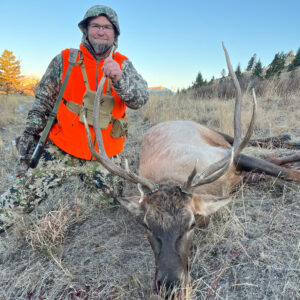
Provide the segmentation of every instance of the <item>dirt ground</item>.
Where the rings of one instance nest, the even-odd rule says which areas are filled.
[[[146,299],[159,299],[153,294],[154,260],[151,248],[145,238],[144,229],[132,215],[119,205],[90,203],[84,199],[89,192],[79,178],[72,177],[28,216],[30,220],[37,220],[46,214],[72,202],[81,203],[80,217],[65,229],[65,235],[61,242],[49,252],[42,249],[33,248],[28,239],[28,233],[34,225],[18,225],[0,236],[0,299]],[[300,299],[300,188],[298,184],[289,183],[276,179],[269,178],[254,184],[242,184],[233,195],[233,201],[229,206],[213,216],[207,228],[196,228],[191,254],[192,268],[191,272],[192,284],[192,296],[185,299]],[[17,122],[0,131],[6,150],[1,150],[1,194],[9,187],[14,179],[10,176],[17,155],[12,148],[11,140],[21,132],[25,122],[23,116],[30,107],[27,103],[18,113],[20,117]],[[130,111],[129,116],[132,126],[122,157],[128,158],[132,170],[137,171],[139,149],[142,135],[151,125],[150,121],[142,118],[140,112]],[[139,193],[136,187],[130,184],[126,184],[124,195]],[[299,127],[293,129],[293,138],[300,141]],[[254,153],[258,150],[250,148],[245,152]],[[282,154],[279,149],[273,153]]]

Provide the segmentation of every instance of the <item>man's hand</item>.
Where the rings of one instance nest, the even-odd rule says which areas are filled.
[[[25,131],[22,136],[17,137],[16,140],[16,147],[19,153],[19,157],[16,164],[15,171],[16,177],[19,177],[24,176],[29,167],[30,159],[38,142],[39,138],[40,137],[30,134]]]
[[[122,72],[118,63],[112,59],[111,58],[107,58],[104,62],[102,69],[104,73],[105,76],[109,78],[114,82],[116,83],[117,82],[122,78]]]

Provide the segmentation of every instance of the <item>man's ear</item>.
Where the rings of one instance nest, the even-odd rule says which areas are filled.
[[[139,216],[142,212],[142,210],[140,208],[140,204],[139,202],[141,198],[140,196],[130,196],[132,197],[127,197],[117,198],[118,202],[123,206],[131,213],[136,216]]]
[[[211,195],[205,195],[207,194],[201,195],[196,195],[194,194],[192,198],[192,203],[194,214],[197,215],[208,216],[214,213],[221,208],[226,205],[231,201],[231,198],[222,198]]]

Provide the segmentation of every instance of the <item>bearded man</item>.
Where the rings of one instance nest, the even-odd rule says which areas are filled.
[[[117,14],[113,9],[99,4],[90,8],[86,13],[83,19],[78,25],[83,34],[75,65],[71,70],[63,96],[57,112],[57,121],[51,129],[49,137],[50,141],[45,149],[38,168],[33,171],[29,168],[29,162],[41,133],[45,127],[61,88],[69,65],[70,49],[65,49],[51,61],[35,92],[35,101],[28,115],[24,132],[17,140],[16,144],[19,155],[16,172],[19,179],[10,190],[3,194],[0,199],[0,231],[14,223],[15,219],[25,212],[30,212],[34,207],[48,196],[50,190],[62,183],[64,178],[74,174],[84,178],[85,184],[91,184],[91,190],[99,189],[98,198],[120,194],[120,183],[119,179],[111,175],[100,165],[94,161],[88,147],[84,125],[81,118],[82,106],[89,107],[94,100],[97,88],[102,77],[107,76],[103,91],[106,96],[107,101],[101,126],[104,146],[107,155],[113,159],[115,164],[119,162],[117,155],[122,151],[125,139],[127,125],[122,127],[126,122],[126,107],[137,109],[144,105],[150,96],[146,81],[137,72],[128,58],[118,52],[113,52],[110,59],[110,53],[117,48],[120,31]],[[94,138],[94,129],[90,127],[91,134]]]

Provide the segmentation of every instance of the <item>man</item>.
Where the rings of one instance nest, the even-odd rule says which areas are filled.
[[[17,139],[17,147],[19,154],[16,173],[21,179],[8,191],[0,197],[0,231],[12,224],[19,215],[25,212],[30,211],[40,202],[48,196],[49,190],[62,183],[63,179],[71,175],[78,174],[89,184],[101,189],[102,196],[107,197],[118,193],[120,179],[113,177],[97,163],[91,161],[92,157],[88,148],[84,125],[81,118],[83,112],[88,115],[93,111],[85,112],[82,107],[91,107],[99,82],[104,74],[107,78],[104,88],[105,97],[103,111],[104,115],[101,126],[104,144],[107,155],[118,162],[116,155],[122,151],[125,139],[125,129],[121,127],[126,121],[126,106],[135,109],[139,108],[147,102],[149,95],[147,83],[137,72],[126,56],[114,51],[111,59],[109,56],[113,48],[117,48],[120,31],[117,15],[113,9],[99,4],[90,8],[86,13],[83,19],[78,25],[83,34],[80,51],[77,57],[77,64],[73,67],[60,105],[57,114],[57,121],[52,128],[49,136],[50,140],[37,169],[28,171],[30,159],[37,143],[40,134],[46,126],[48,117],[52,110],[60,90],[69,65],[70,49],[64,50],[51,61],[35,92],[35,101],[28,115],[23,135]],[[90,128],[93,137],[94,129]]]

